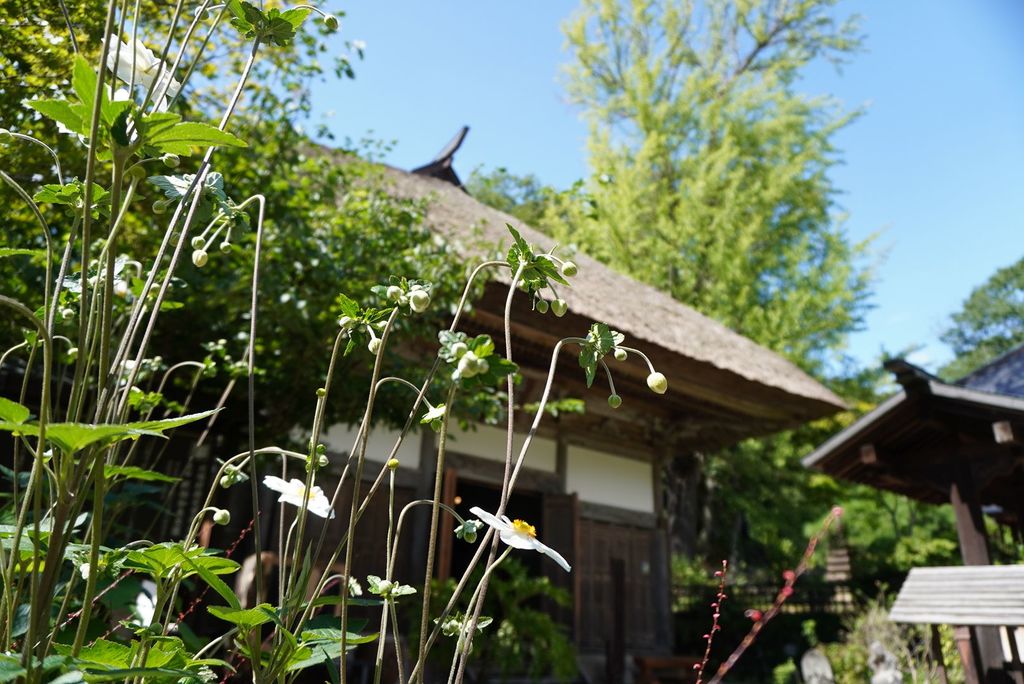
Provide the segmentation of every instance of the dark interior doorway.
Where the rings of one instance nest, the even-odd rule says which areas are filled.
[[[454,501],[455,508],[465,519],[471,519],[470,507],[478,506],[484,510],[493,513],[497,510],[500,498],[500,489],[494,485],[465,480],[460,478],[457,483]],[[543,539],[544,532],[541,526],[543,519],[543,499],[540,494],[526,491],[514,491],[507,506],[506,515],[513,520],[519,518],[537,527],[538,537]],[[462,576],[476,550],[476,545],[457,541],[452,547],[451,568],[451,576],[457,578]],[[513,554],[534,575],[541,574],[541,554],[525,551],[521,551]]]

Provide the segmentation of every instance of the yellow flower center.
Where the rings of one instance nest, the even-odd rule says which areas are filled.
[[[516,519],[512,522],[512,526],[519,534],[524,534],[532,538],[536,538],[536,531],[535,527],[520,519]]]

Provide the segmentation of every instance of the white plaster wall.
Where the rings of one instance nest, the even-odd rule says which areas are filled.
[[[382,429],[376,429],[371,432],[367,445],[366,458],[379,463],[385,463],[400,433],[400,430]],[[325,444],[330,452],[348,453],[352,446],[356,435],[357,427],[339,424],[329,427],[321,436],[321,442]],[[421,434],[418,429],[407,434],[397,455],[402,467],[418,469]]]
[[[568,492],[576,492],[583,501],[648,513],[654,513],[652,467],[650,463],[609,454],[586,448],[570,445],[567,454],[567,469],[566,488]]]
[[[506,446],[506,430],[492,426],[480,425],[474,430],[462,431],[456,426],[450,427],[447,447],[450,451],[504,463]],[[556,444],[554,440],[535,437],[532,441],[523,466],[546,472],[556,472]],[[514,458],[517,457],[526,435],[517,432],[514,436]]]

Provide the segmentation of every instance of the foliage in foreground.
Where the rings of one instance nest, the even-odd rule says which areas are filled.
[[[20,391],[0,400],[0,430],[10,434],[13,467],[4,471],[14,486],[0,530],[0,672],[5,680],[199,682],[239,673],[255,682],[294,681],[306,668],[321,667],[332,680],[345,680],[344,656],[358,644],[377,643],[375,682],[381,679],[386,633],[401,643],[396,604],[420,605],[416,660],[404,663],[395,652],[398,681],[425,681],[428,654],[440,636],[456,638],[449,680],[462,682],[476,633],[491,619],[482,615],[491,576],[515,549],[539,552],[571,572],[560,552],[541,543],[532,524],[502,516],[551,395],[554,365],[519,453],[509,444],[498,512],[470,509],[476,519],[458,519],[457,538],[478,546],[464,575],[439,613],[431,612],[431,583],[442,507],[440,502],[448,428],[456,406],[482,395],[502,399],[510,430],[514,422],[517,364],[486,335],[470,337],[457,329],[476,281],[486,270],[509,269],[506,339],[513,296],[521,289],[536,308],[564,315],[565,302],[552,296],[552,282],[568,287],[577,265],[527,243],[513,227],[507,257],[478,264],[463,287],[426,281],[416,269],[431,267],[430,256],[414,248],[398,255],[402,270],[351,296],[331,289],[330,248],[362,249],[355,226],[379,227],[384,236],[399,236],[416,224],[413,207],[372,208],[386,198],[360,179],[344,186],[313,237],[331,236],[314,255],[306,242],[288,251],[267,219],[276,191],[290,193],[293,177],[261,176],[255,164],[240,169],[238,186],[219,162],[221,149],[249,147],[233,117],[262,53],[290,46],[313,15],[333,31],[338,19],[308,5],[280,11],[232,0],[224,5],[203,4],[191,18],[173,15],[169,36],[180,18],[189,23],[178,46],[168,37],[155,52],[135,34],[142,17],[133,17],[130,30],[107,31],[93,60],[75,49],[67,90],[53,89],[25,105],[63,129],[82,150],[65,160],[35,134],[3,130],[5,142],[39,148],[52,158],[55,183],[0,174],[37,237],[0,253],[0,259],[36,261],[17,297],[0,293],[0,304],[16,322],[19,336],[2,354],[22,367]],[[121,540],[136,532],[126,508],[113,505],[125,480],[153,484],[175,479],[151,468],[165,455],[167,431],[217,420],[230,392],[204,411],[189,408],[205,398],[195,391],[211,367],[210,360],[188,360],[173,333],[163,340],[167,326],[197,328],[196,337],[232,332],[206,349],[226,361],[228,339],[240,345],[229,384],[245,385],[247,449],[218,454],[211,485],[180,538]],[[256,447],[262,431],[286,440],[297,422],[257,413],[257,370],[286,347],[262,336],[264,288],[291,288],[300,298],[311,285],[328,291],[332,301],[307,319],[302,300],[269,316],[269,325],[291,327],[336,318],[315,389],[308,392],[299,451],[278,444]],[[230,95],[214,118],[188,106],[186,83],[214,59],[200,35],[235,30],[249,47]],[[412,426],[429,423],[439,432],[434,496],[394,510],[396,454]],[[582,336],[561,339],[551,353],[575,346],[589,387],[601,370],[612,386],[608,357],[644,363],[652,392],[666,393],[668,383],[643,353],[601,322]],[[366,599],[354,576],[312,572],[319,568],[352,568],[354,533],[367,504],[388,492],[386,551],[379,574],[366,576]],[[212,526],[231,524],[231,513],[213,503],[219,490],[238,487],[250,503],[254,552],[244,566],[199,542]],[[430,507],[430,527],[422,592],[393,578],[404,514],[414,506]],[[460,295],[429,370],[423,373],[394,340],[417,340],[415,324],[447,286]],[[384,385],[404,395],[404,427],[368,489],[361,489],[371,426],[386,417],[377,402]],[[361,418],[352,448],[334,464],[320,438],[339,385],[362,388]],[[101,599],[130,577],[140,589],[129,610],[109,609]],[[281,267],[281,259],[323,257],[323,281]],[[265,492],[277,497],[280,532],[264,539]],[[189,626],[198,608],[223,632],[214,638]],[[354,604],[379,610],[379,626],[351,618]],[[174,375],[188,388],[180,402],[162,396]],[[211,299],[175,300],[175,293],[206,286]],[[261,192],[243,196],[246,172],[256,172]],[[330,496],[317,482],[328,471],[337,481]],[[236,591],[226,583],[236,573],[253,591]],[[452,609],[466,596],[464,617],[452,625]],[[346,485],[352,496],[348,512],[337,504]],[[345,531],[326,544],[330,521]],[[368,377],[349,372],[360,357]],[[112,1],[107,14],[111,29],[119,11]],[[348,589],[333,597],[325,590],[338,583]],[[343,212],[349,232],[332,223]],[[324,519],[317,535],[310,515]],[[168,366],[153,351],[167,349]],[[262,406],[273,412],[281,396]],[[294,205],[301,223],[310,216]]]

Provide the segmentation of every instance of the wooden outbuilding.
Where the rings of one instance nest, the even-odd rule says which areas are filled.
[[[986,566],[992,562],[985,521],[986,514],[1021,534],[1024,517],[1024,397],[1004,392],[1021,386],[1013,371],[1024,363],[1024,350],[1018,349],[956,383],[947,383],[903,360],[886,361],[885,367],[892,372],[903,389],[822,445],[803,460],[804,465],[840,478],[899,493],[920,501],[936,504],[948,503],[953,507],[962,559],[967,566]],[[982,681],[1004,681],[1006,669],[998,634],[992,627],[970,627],[972,648]]]

